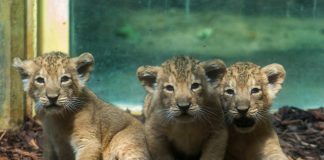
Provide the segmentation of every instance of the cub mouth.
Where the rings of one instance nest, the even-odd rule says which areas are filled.
[[[255,122],[256,121],[252,118],[245,117],[242,117],[234,119],[234,123],[237,127],[242,128],[248,128],[254,126]]]
[[[61,107],[55,104],[52,104],[44,107],[46,109],[55,109]]]
[[[193,116],[187,113],[182,113],[175,118],[179,121],[187,122],[185,121],[191,121],[193,118]]]
[[[182,113],[176,117],[181,118],[187,118],[191,117],[191,115],[187,113]]]

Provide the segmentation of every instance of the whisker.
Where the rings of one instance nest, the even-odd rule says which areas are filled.
[[[85,103],[86,102],[81,99],[83,98],[77,97],[72,97],[66,100],[67,101],[62,102],[65,109],[69,112],[77,112],[79,110],[80,106],[84,105]]]
[[[39,101],[37,101],[35,105],[35,109],[37,113],[40,111],[43,106],[43,104]]]

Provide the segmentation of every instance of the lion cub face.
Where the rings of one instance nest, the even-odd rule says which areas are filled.
[[[277,64],[271,64],[262,68],[252,63],[246,62],[238,62],[227,69],[227,72],[222,81],[222,101],[224,109],[226,119],[229,125],[233,125],[235,129],[239,132],[245,133],[252,131],[257,124],[262,122],[268,116],[264,116],[267,114],[272,102],[272,100],[279,91],[284,80],[285,76],[285,70],[281,65]]]
[[[175,57],[166,61],[160,66],[143,66],[138,69],[137,74],[139,79],[149,94],[153,94],[154,107],[157,107],[157,111],[165,116],[167,121],[175,120],[181,122],[188,122],[193,120],[196,118],[201,118],[201,116],[209,112],[208,108],[204,105],[207,97],[208,87],[210,85],[218,85],[226,70],[223,61],[217,60],[202,63],[190,57]]]
[[[60,113],[65,110],[69,111],[73,111],[77,110],[77,106],[81,104],[82,100],[79,96],[80,92],[88,78],[91,67],[94,62],[92,55],[89,53],[85,53],[78,57],[74,58],[69,58],[64,54],[60,52],[52,52],[32,60],[26,60],[22,61],[21,59],[17,58],[14,59],[13,66],[18,70],[21,75],[22,80],[24,84],[24,90],[35,100],[36,104],[36,110],[39,111],[43,110],[47,113],[53,114]]]

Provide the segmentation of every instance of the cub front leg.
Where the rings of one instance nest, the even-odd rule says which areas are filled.
[[[69,141],[66,140],[65,137],[62,137],[46,136],[45,139],[47,143],[46,146],[44,153],[44,159],[49,160],[74,160],[74,154],[70,144]]]
[[[262,157],[261,159],[268,160],[288,160],[287,156],[284,154],[280,145],[278,137],[274,130],[269,138],[267,139],[265,144],[264,147]]]
[[[54,148],[53,144],[50,143],[48,139],[47,138],[47,143],[46,143],[43,155],[43,158],[47,160],[58,160],[58,157],[54,149]]]
[[[280,147],[281,146],[273,145],[270,144],[270,145],[265,148],[267,148],[265,152],[263,152],[263,154],[261,158],[259,159],[266,160],[290,160],[287,157],[282,151]]]
[[[152,128],[146,128],[146,134],[149,151],[151,155],[152,160],[174,160],[174,158],[169,148],[170,148],[167,141],[166,137],[163,136],[158,133],[155,132],[157,131],[150,129]]]
[[[123,130],[114,135],[112,139],[109,144],[109,147],[104,151],[103,155],[103,159],[106,160],[112,160],[110,159],[117,160],[115,159],[122,160],[150,160],[150,158],[147,146],[146,139],[144,134],[144,130],[140,123],[137,124],[139,125],[133,125],[129,126]]]
[[[149,140],[148,138],[148,144],[150,153],[153,160],[174,160],[174,158],[171,152],[169,151],[168,146],[162,139],[158,140],[158,138],[154,140]]]
[[[74,137],[73,139],[72,137],[71,143],[75,152],[75,159],[78,160],[96,160],[101,159],[101,145],[99,141],[96,138],[92,137],[93,138],[85,137],[87,138]]]
[[[290,160],[282,153],[273,153],[275,154],[268,155],[260,159],[265,160]]]
[[[203,148],[202,153],[200,160],[212,160],[210,159],[217,160],[223,160],[224,158],[225,153],[227,144],[228,134],[227,130],[225,129],[224,129],[220,131],[215,131],[207,141]]]

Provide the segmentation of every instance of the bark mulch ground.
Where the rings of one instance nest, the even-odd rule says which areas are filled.
[[[0,160],[34,160],[41,159],[42,149],[40,144],[42,144],[42,129],[40,125],[34,120],[30,119],[26,119],[22,127],[17,131],[10,131],[10,130],[0,133]]]
[[[293,159],[321,160],[324,160],[324,108],[314,109],[309,110],[305,111],[301,109],[293,107],[283,107],[274,114],[273,119],[274,125],[278,134],[280,138],[282,147],[285,153]]]
[[[283,107],[273,114],[273,122],[280,139],[281,144],[284,151],[291,159],[320,160],[324,160],[324,108],[307,110],[307,111],[293,107]],[[18,159],[27,160],[34,160],[41,159],[42,151],[42,130],[39,124],[34,120],[30,119],[26,119],[23,126],[17,131],[10,131],[0,132],[0,160],[14,160]]]

